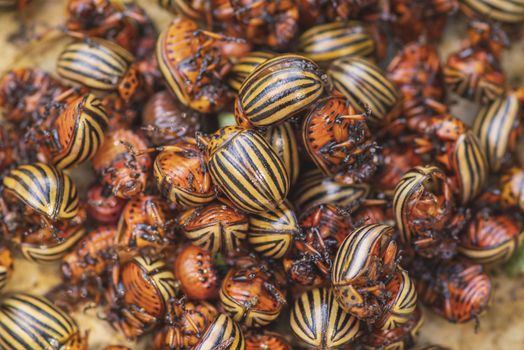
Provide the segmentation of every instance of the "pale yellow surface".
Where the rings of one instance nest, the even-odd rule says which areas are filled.
[[[427,321],[422,330],[421,343],[438,343],[456,349],[469,350],[524,349],[524,280],[509,280],[504,277],[496,277],[495,282],[495,293],[490,311],[481,319],[479,332],[475,335],[474,324],[452,325],[427,312]],[[7,37],[17,29],[19,17],[14,14],[0,14],[0,73],[6,70],[8,66],[16,62],[16,66],[37,66],[53,72],[56,57],[67,39],[39,46],[26,55],[18,55],[20,48],[7,42]],[[9,285],[9,290],[22,290],[34,293],[45,293],[49,288],[59,282],[59,273],[56,266],[41,266],[18,259],[15,268],[15,277]],[[144,344],[134,344],[126,343],[122,336],[112,331],[108,324],[97,319],[93,309],[84,314],[75,315],[81,329],[90,332],[90,350],[101,350],[106,344],[126,344],[133,349],[148,349]],[[62,20],[65,0],[34,0],[35,4],[27,14],[30,23],[46,23],[50,25],[58,23]],[[514,78],[524,77],[524,65],[522,61],[524,54],[524,46],[522,42],[504,57],[505,70]],[[156,6],[156,1],[138,0],[140,4],[146,7],[147,11],[157,22],[162,29],[171,16]],[[461,28],[461,24],[455,24],[446,35],[446,44],[442,49],[443,56],[458,46],[457,39],[452,33],[456,27]],[[456,115],[468,121],[475,112],[476,106],[462,104],[453,108]],[[76,174],[82,171],[76,170]]]

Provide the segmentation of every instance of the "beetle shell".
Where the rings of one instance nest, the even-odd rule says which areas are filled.
[[[286,302],[285,295],[285,291],[272,273],[259,266],[246,266],[248,267],[234,268],[230,269],[222,282],[220,293],[220,301],[223,308],[234,320],[249,327],[254,327],[256,328],[266,326],[278,318],[282,309]]]
[[[516,146],[517,140],[522,131],[520,123],[520,119],[522,111],[518,97],[514,94],[507,94],[509,95],[496,100],[489,104],[482,107],[475,119],[472,129],[479,139],[479,143],[485,154],[489,165],[492,172],[498,172],[504,164],[509,161]]]
[[[336,89],[341,92],[358,113],[365,113],[369,110],[367,121],[372,124],[384,124],[388,123],[396,118],[400,112],[401,108],[399,92],[392,82],[388,80],[379,67],[372,63],[364,59],[354,57],[338,59],[331,64],[327,72],[331,78]]]
[[[235,117],[241,118],[245,117],[251,124],[257,127],[263,127],[279,123],[301,112],[313,104],[322,94],[327,87],[326,77],[315,63],[307,58],[297,55],[288,54],[275,57],[266,61],[249,74],[240,87],[235,105]]]
[[[45,217],[53,221],[70,219],[75,217],[78,213],[79,207],[79,200],[77,188],[68,175],[53,167],[42,163],[35,163],[33,164],[23,165],[11,170],[3,179],[3,185],[9,192],[13,194],[22,202]]]
[[[4,245],[0,245],[0,293],[5,288],[11,277],[13,272],[13,267],[14,263],[12,254],[9,248]]]
[[[269,211],[249,215],[249,220],[248,241],[253,249],[262,256],[274,259],[280,259],[287,253],[290,248],[295,236],[301,231],[294,211],[288,202],[285,201],[274,209]]]
[[[173,225],[171,220],[168,206],[159,196],[144,196],[133,197],[125,206],[120,217],[117,235],[115,238],[115,242],[118,247],[122,249],[129,250],[153,249],[155,251],[159,251],[166,247],[170,242],[169,240],[172,236]]]
[[[249,223],[246,215],[235,209],[224,204],[217,203],[213,203],[205,206],[185,211],[178,218],[178,222],[187,238],[195,245],[199,246],[213,253],[221,251],[225,253],[231,253],[237,251],[242,243],[247,237]]]
[[[342,183],[366,182],[373,175],[377,168],[377,160],[378,147],[373,140],[363,115],[357,115],[356,111],[344,98],[337,94],[318,102],[310,111],[303,122],[302,129],[303,142],[308,153],[318,167],[328,176],[340,176]]]
[[[133,155],[127,147],[131,148],[136,152],[147,148],[146,142],[142,137],[130,130],[121,129],[110,133],[106,135],[106,139],[103,145],[92,160],[93,167],[100,177],[101,184],[111,189],[114,195],[120,198],[130,198],[144,191],[146,186],[149,170],[151,167],[151,157],[147,154]]]
[[[265,331],[261,333],[254,332],[246,334],[246,350],[266,350],[270,349],[275,350],[292,350],[291,344],[281,335],[277,333]]]
[[[142,124],[150,141],[156,146],[171,144],[183,137],[187,136],[191,136],[201,129],[203,120],[200,114],[183,106],[173,98],[169,91],[160,91],[151,96],[144,107],[142,114]]]
[[[179,252],[176,258],[174,268],[176,278],[180,281],[181,288],[190,299],[197,300],[207,300],[214,299],[218,296],[219,284],[218,272],[216,268],[212,255],[206,250],[193,245],[188,245]]]
[[[355,317],[345,312],[338,304],[331,289],[329,288],[316,288],[309,291],[302,293],[295,301],[291,310],[290,323],[292,329],[295,335],[304,343],[317,349],[331,349],[341,347],[353,340],[359,333],[360,323]]]
[[[520,0],[460,0],[463,9],[465,13],[470,14],[472,11],[481,16],[489,18],[493,20],[505,23],[517,23],[524,22],[524,1]]]
[[[303,171],[295,187],[295,191],[292,196],[292,199],[299,212],[321,204],[332,204],[342,208],[357,208],[362,201],[368,196],[370,189],[369,185],[365,184],[340,184],[332,178],[326,177],[319,169]]]
[[[124,200],[109,193],[106,197],[102,185],[93,185],[87,192],[87,208],[89,215],[99,223],[104,224],[116,224],[118,221],[125,204]]]
[[[228,85],[237,92],[245,80],[254,70],[266,61],[276,56],[274,53],[261,51],[253,51],[242,57],[233,65],[229,74],[228,79]]]
[[[375,224],[361,226],[348,235],[340,247],[336,255],[331,273],[331,277],[334,295],[342,308],[348,312],[362,319],[376,319],[380,312],[378,302],[367,294],[366,290],[375,284],[375,293],[384,293],[384,286],[382,282],[382,277],[391,273],[396,269],[397,249],[396,242],[392,240],[393,228],[387,225]],[[363,286],[367,287],[361,290]]]
[[[160,70],[170,90],[182,104],[202,113],[211,113],[220,110],[228,99],[228,92],[227,87],[222,79],[228,69],[227,59],[221,54],[215,39],[210,37],[206,34],[199,32],[198,24],[192,20],[179,17],[174,19],[171,23],[160,35],[157,42],[156,55]],[[214,64],[208,66],[210,62]]]
[[[81,207],[75,217],[72,220],[56,222],[55,227],[44,227],[29,233],[24,233],[19,237],[15,237],[14,240],[18,245],[23,256],[30,261],[41,263],[52,263],[61,260],[86,234],[85,222],[87,217],[87,213],[84,207]],[[55,234],[53,230],[57,231]]]
[[[326,66],[336,59],[344,57],[372,57],[375,53],[375,44],[367,29],[361,23],[354,21],[347,22],[335,22],[317,25],[304,32],[298,39],[298,51],[321,66]]]
[[[290,123],[286,122],[276,125],[275,125],[264,130],[262,133],[264,137],[282,161],[285,168],[290,179],[290,184],[293,185],[298,178],[300,170],[300,161],[298,145],[293,127]]]
[[[410,321],[411,316],[415,311],[417,304],[417,294],[415,284],[410,277],[407,271],[400,269],[386,285],[385,289],[390,293],[384,307],[385,312],[378,321],[374,324],[374,328],[378,329],[391,330],[400,327]]]
[[[517,167],[510,167],[501,177],[500,184],[501,190],[501,206],[504,208],[518,207],[524,211],[524,169]]]
[[[244,334],[236,322],[228,316],[224,314],[219,314],[215,320],[211,324],[204,333],[197,344],[191,350],[206,350],[210,349],[231,350],[244,350],[246,346]]]
[[[461,254],[474,263],[487,264],[491,265],[506,262],[513,256],[515,252],[521,249],[524,238],[524,232],[522,232],[522,220],[509,214],[495,214],[484,211],[480,211],[469,224],[467,231],[462,234],[461,241],[458,249]]]
[[[80,240],[73,250],[63,257],[61,268],[64,278],[72,283],[77,283],[86,278],[102,275],[107,268],[113,257],[114,240],[117,231],[115,226],[102,226],[90,231],[85,237]]]
[[[2,349],[11,350],[27,349],[36,350],[62,349],[75,350],[87,350],[87,339],[82,337],[76,323],[71,317],[55,306],[51,302],[45,298],[24,293],[3,294],[0,303],[0,345]]]
[[[198,207],[208,203],[215,199],[216,195],[212,185],[211,175],[208,173],[203,156],[196,144],[195,139],[188,138],[168,147],[157,155],[154,164],[154,174],[159,191],[172,202],[183,207]]]
[[[237,127],[224,127],[213,134],[207,145],[206,156],[209,171],[216,185],[238,208],[249,213],[256,213],[273,209],[281,203],[287,195],[289,188],[289,177],[281,160],[263,137],[254,130]]]
[[[119,90],[120,94],[124,99],[129,100],[137,88],[139,83],[137,77],[132,78],[132,74],[137,73],[132,69],[130,69],[134,59],[133,55],[123,48],[112,42],[98,38],[89,38],[89,40],[68,44],[57,60],[57,73],[63,78],[92,89],[103,91],[112,91]],[[129,85],[127,89],[120,89],[120,83],[126,83]]]
[[[200,20],[204,18],[206,8],[198,5],[202,5],[199,1],[183,0],[158,0],[158,4],[162,7],[176,14],[181,15],[194,20]]]
[[[65,169],[83,162],[93,157],[104,142],[104,133],[108,125],[108,118],[100,100],[91,94],[87,94],[70,102],[55,122],[58,146],[56,152],[53,152],[52,163],[59,169]]]

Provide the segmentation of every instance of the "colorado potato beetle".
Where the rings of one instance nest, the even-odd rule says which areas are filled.
[[[169,146],[165,146],[155,159],[154,164],[154,174],[157,186],[162,195],[171,202],[184,207],[197,207],[211,202],[216,197],[211,176],[207,169],[203,154],[199,149],[195,139],[191,138],[186,138]]]
[[[120,46],[112,42],[98,38],[91,38],[69,44],[60,55],[57,62],[57,73],[63,78],[78,84],[95,90],[111,92],[116,91],[124,100],[129,101],[135,96],[140,85],[140,79],[138,71],[132,64],[135,61],[133,55]]]
[[[479,139],[479,143],[485,154],[491,171],[498,172],[504,164],[509,162],[516,147],[517,140],[522,131],[520,120],[522,112],[521,104],[517,95],[509,92],[506,96],[495,100],[489,104],[483,106],[477,115],[474,122],[472,129]]]
[[[179,253],[175,260],[174,267],[175,277],[179,280],[182,291],[192,300],[209,300],[214,299],[218,296],[219,286],[219,275],[212,256],[209,251],[199,247],[190,244],[185,246]]]
[[[174,222],[171,218],[170,211],[167,204],[160,197],[156,196],[141,195],[132,198],[128,201],[123,210],[118,223],[117,235],[115,238],[115,243],[118,248],[129,251],[138,250],[150,250],[159,252],[168,245],[173,237]]]
[[[296,337],[302,342],[316,349],[320,349],[325,350],[343,347],[359,335],[360,323],[357,318],[345,312],[339,305],[335,298],[333,291],[329,288],[316,288],[301,294],[295,301],[291,310],[290,322],[291,328]]]
[[[368,195],[370,191],[369,185],[365,184],[340,184],[332,178],[325,176],[319,168],[314,170],[304,171],[301,175],[295,187],[295,191],[292,195],[292,201],[299,211],[303,210],[323,204],[332,204],[342,208],[357,208],[360,204]]]
[[[322,94],[325,90],[329,90],[329,84],[326,76],[313,61],[305,57],[291,54],[277,56],[266,61],[250,73],[239,88],[238,96],[235,102],[235,115],[237,119],[245,119],[255,127],[264,127],[279,123],[303,111],[314,103]]]
[[[56,349],[87,350],[87,339],[81,335],[77,325],[73,319],[45,298],[25,293],[12,293],[3,295],[0,301],[0,345],[2,349],[11,350],[25,349],[40,350]]]
[[[230,317],[221,313],[215,319],[207,328],[196,345],[191,349],[198,350],[216,349],[225,350],[245,350],[246,346],[244,334],[238,324]]]
[[[274,209],[269,211],[255,214],[249,214],[249,227],[247,235],[247,239],[252,248],[258,253],[266,258],[279,259],[283,257],[288,251],[293,243],[294,237],[300,233],[300,228],[294,211],[288,202],[284,201]]]
[[[61,220],[73,219],[78,213],[79,209],[79,200],[77,188],[70,177],[66,174],[52,166],[41,163],[34,163],[32,164],[22,165],[12,170],[3,178],[4,196],[11,195],[26,206],[30,210],[42,215],[45,219],[54,222]]]
[[[242,243],[247,237],[249,224],[248,217],[240,211],[225,204],[217,203],[213,203],[200,207],[187,210],[181,213],[178,218],[178,223],[186,237],[195,245],[199,246],[209,251],[214,254],[221,251],[226,254],[235,252],[239,249]]]
[[[154,327],[165,315],[168,309],[168,305],[175,296],[175,278],[173,273],[162,259],[138,255],[121,265],[116,263],[112,273],[112,282],[106,294],[107,300],[110,308],[107,319],[115,328],[119,330],[128,338],[136,338]]]
[[[242,84],[251,73],[259,66],[265,62],[269,59],[275,57],[275,53],[260,51],[253,51],[242,57],[235,63],[234,63],[228,76],[228,85],[237,92],[239,90]]]
[[[240,127],[223,127],[207,138],[200,138],[207,162],[208,169],[214,182],[221,192],[237,207],[249,213],[256,213],[273,209],[281,203],[287,195],[289,188],[289,177],[281,160],[264,138],[257,132],[251,129],[244,129]]]
[[[88,189],[87,194],[87,210],[89,215],[99,223],[104,224],[116,224],[125,205],[125,201],[121,198],[115,196],[109,191],[104,191],[103,185],[95,184]]]
[[[355,57],[339,58],[331,64],[327,72],[333,81],[334,87],[341,92],[358,113],[364,114],[369,110],[366,120],[372,124],[387,124],[395,119],[400,114],[401,108],[399,92],[393,83],[389,80],[378,66],[364,59]]]
[[[519,23],[524,22],[524,1],[520,0],[460,0],[462,10],[469,16],[478,16],[478,15],[489,18],[493,20],[505,23]]]
[[[375,187],[383,191],[387,194],[394,193],[395,188],[407,172],[414,168],[422,165],[423,163],[422,155],[418,154],[415,149],[408,144],[400,142],[382,143],[380,153],[380,165],[372,180]]]
[[[170,309],[167,314],[165,324],[156,334],[154,338],[154,350],[163,350],[188,349],[196,344],[204,331],[208,328],[211,323],[216,317],[218,313],[214,306],[206,302],[189,302],[182,300],[175,300],[170,305]]]
[[[321,66],[326,66],[336,59],[344,57],[358,57],[371,58],[375,53],[375,42],[367,29],[359,22],[354,21],[344,22],[340,21],[317,25],[302,33],[298,40],[298,51],[303,55],[314,61]]]
[[[523,220],[516,215],[512,215],[509,213],[494,213],[489,210],[480,210],[472,219],[467,227],[467,231],[462,233],[460,243],[458,249],[459,253],[474,263],[494,265],[508,261],[513,256],[515,252],[520,250],[524,237],[524,232],[522,232]]]
[[[2,292],[11,278],[13,271],[14,260],[10,249],[6,245],[0,244],[0,292]]]
[[[246,350],[265,350],[269,349],[280,350],[292,350],[292,345],[281,335],[277,333],[268,331],[261,332],[251,332],[246,335]]]
[[[385,288],[382,277],[392,273],[397,269],[397,256],[398,248],[396,242],[392,239],[393,230],[391,226],[376,224],[360,226],[346,237],[336,254],[331,273],[331,278],[334,296],[343,310],[359,318],[374,321],[380,316],[381,310],[377,297],[385,293]]]
[[[218,34],[200,30],[197,23],[192,20],[178,17],[174,19],[170,24],[160,35],[157,42],[156,54],[160,70],[170,90],[182,104],[202,113],[211,113],[220,110],[228,99],[228,90],[223,79],[229,69],[229,62],[220,50],[218,41],[223,39]]]
[[[356,109],[348,101],[338,94],[334,94],[329,97],[318,102],[310,110],[303,122],[302,127],[303,144],[311,158],[326,175],[335,177],[339,182],[348,183],[354,183],[367,182],[377,169],[378,156],[378,146],[373,139],[366,123],[366,114],[357,114]]]
[[[294,184],[298,178],[300,170],[300,159],[298,145],[293,127],[288,121],[280,124],[269,127],[262,131],[261,132],[272,148],[282,161],[290,180],[290,185]]]
[[[103,185],[111,190],[114,195],[120,198],[130,198],[144,191],[146,186],[148,174],[151,167],[151,157],[147,154],[136,154],[137,151],[146,149],[147,145],[145,140],[139,135],[130,130],[121,130],[113,131],[106,135],[106,140],[103,145],[92,160],[93,167]]]

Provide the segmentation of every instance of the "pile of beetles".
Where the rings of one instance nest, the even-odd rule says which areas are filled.
[[[146,338],[147,349],[369,349],[445,349],[437,345],[415,344],[426,312],[433,312],[453,323],[476,321],[487,309],[493,289],[489,272],[520,252],[524,236],[524,172],[516,158],[524,100],[524,88],[512,87],[501,66],[504,50],[521,38],[524,19],[524,0],[159,0],[143,6],[161,6],[174,14],[169,26],[157,29],[146,10],[132,1],[98,0],[68,0],[62,25],[37,35],[40,43],[57,34],[67,41],[52,73],[35,67],[9,68],[0,78],[0,172],[0,289],[10,282],[15,254],[37,263],[59,265],[63,282],[43,296],[22,292],[4,293],[0,298],[0,349],[87,350],[89,339],[70,314],[97,305],[99,317],[129,339]],[[451,16],[466,24],[462,46],[442,61],[436,48]],[[479,106],[471,126],[450,112],[450,105],[462,98]],[[40,1],[0,0],[0,9],[25,12]],[[75,182],[94,173],[96,179],[84,194]],[[105,349],[128,349],[117,345]]]

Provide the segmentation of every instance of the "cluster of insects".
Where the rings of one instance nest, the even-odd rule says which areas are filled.
[[[56,70],[49,73],[37,67],[9,68],[0,78],[0,174],[0,291],[9,285],[19,255],[38,264],[55,264],[63,282],[44,296],[12,291],[0,294],[0,349],[87,350],[90,338],[69,314],[97,304],[101,320],[132,341],[145,336],[153,350],[334,349],[445,349],[437,345],[417,344],[417,335],[424,322],[423,306],[452,323],[475,321],[488,309],[493,288],[488,269],[507,262],[521,251],[524,235],[524,171],[516,156],[524,104],[524,89],[511,85],[502,68],[502,53],[517,39],[524,20],[524,0],[338,0],[161,0],[150,3],[174,14],[166,28],[157,28],[147,11],[133,1],[68,0],[61,32],[67,43],[56,60]],[[451,15],[468,24],[460,48],[441,62],[437,47]],[[452,112],[452,102],[464,98],[479,107],[471,127]],[[0,0],[0,11],[23,11],[39,6],[38,1]],[[85,191],[76,187],[92,178]],[[105,350],[129,349],[115,344]]]

